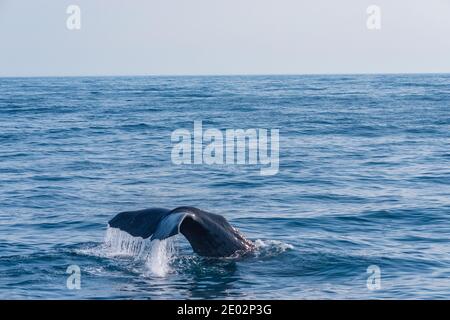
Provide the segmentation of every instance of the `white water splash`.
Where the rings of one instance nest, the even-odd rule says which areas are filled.
[[[150,249],[150,252],[146,260],[146,266],[150,273],[154,275],[162,277],[166,275],[172,271],[171,267],[171,263],[175,254],[175,250],[173,244],[173,240],[169,239],[163,240],[157,240],[151,241],[152,245]]]
[[[79,250],[79,253],[84,254],[110,258],[115,257],[127,257],[131,258],[137,262],[143,262],[145,266],[144,274],[162,277],[172,272],[171,265],[175,252],[173,237],[163,240],[158,240],[150,241],[150,239],[144,239],[140,237],[134,237],[127,233],[116,228],[112,228],[108,227],[105,236],[103,244],[97,247]]]
[[[145,254],[146,249],[150,244],[150,240],[139,237],[134,237],[127,233],[116,228],[112,228],[108,227],[105,236],[104,240],[103,249],[107,256],[113,257],[120,256],[125,256],[132,257],[138,260],[142,259]]]

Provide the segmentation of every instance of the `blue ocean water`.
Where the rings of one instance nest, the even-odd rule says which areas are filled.
[[[94,299],[255,298],[273,299],[450,298],[450,75],[425,75],[149,77],[0,78],[0,298],[55,299],[90,298]],[[188,204],[223,215],[258,245],[258,253],[239,259],[207,259],[196,256],[180,236],[173,242],[175,252],[157,248],[145,258],[108,251],[104,242],[108,220],[121,211],[157,207],[173,208]],[[171,132],[180,128],[192,130],[194,120],[202,120],[204,128],[278,128],[280,132],[280,170],[275,176],[262,176],[256,166],[174,165],[171,160]],[[81,272],[81,289],[69,290],[66,285],[69,265],[79,265]],[[381,288],[369,290],[367,268],[373,265],[380,267]]]

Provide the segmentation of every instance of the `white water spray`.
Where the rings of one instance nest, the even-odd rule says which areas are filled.
[[[140,237],[134,237],[119,229],[107,227],[103,248],[104,253],[109,257],[126,256],[145,263],[146,270],[149,275],[160,276],[160,277],[164,276],[172,271],[170,265],[175,252],[173,240],[174,239],[170,238],[163,240],[158,240],[150,241],[150,239],[144,239]]]

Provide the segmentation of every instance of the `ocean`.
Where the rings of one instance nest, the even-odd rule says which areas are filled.
[[[231,76],[0,78],[0,299],[404,299],[449,299],[450,292],[450,75],[446,74],[403,75]],[[153,207],[174,208],[180,206],[193,206],[224,216],[257,245],[252,255],[236,258],[213,259],[196,256],[182,235],[158,244],[131,238],[107,227],[107,222],[119,212]],[[171,134],[178,129],[193,130],[194,121],[202,121],[203,128],[236,129],[263,128],[279,130],[279,169],[277,174],[262,176],[258,165],[216,164],[173,164]]]

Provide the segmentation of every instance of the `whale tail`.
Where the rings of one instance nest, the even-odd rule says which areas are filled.
[[[109,226],[126,232],[135,237],[149,238],[152,240],[162,240],[180,233],[184,235],[192,246],[194,252],[202,256],[215,257],[224,257],[229,256],[239,251],[245,252],[253,248],[253,243],[245,238],[237,229],[233,228],[223,216],[204,211],[193,207],[179,207],[173,210],[169,210],[160,208],[155,208],[137,211],[122,212],[109,221]]]

